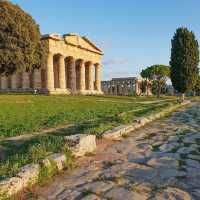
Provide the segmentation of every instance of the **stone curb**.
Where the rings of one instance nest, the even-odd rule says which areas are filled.
[[[184,106],[186,106],[190,104],[192,102],[188,101],[184,101],[182,103],[171,106],[170,107],[165,109],[158,113],[151,114],[146,117],[142,117],[135,120],[136,121],[128,125],[121,125],[110,130],[106,131],[102,134],[102,138],[112,140],[121,140],[122,137],[127,135],[131,132],[138,129],[151,122],[165,116],[170,113]]]
[[[34,184],[38,182],[39,174],[43,166],[47,166],[49,167],[53,164],[51,163],[55,163],[56,166],[58,171],[60,171],[65,168],[65,164],[66,158],[65,154],[57,153],[58,154],[53,154],[49,156],[38,164],[32,164],[23,166],[20,171],[15,177],[7,178],[4,180],[0,181],[0,199],[7,199],[10,197],[11,197],[21,191],[25,188]]]
[[[20,171],[15,177],[7,178],[1,181],[0,182],[0,200],[7,199],[12,196],[13,196],[24,189],[25,188],[37,183],[41,169],[44,167],[51,167],[56,166],[56,169],[59,171],[63,170],[66,166],[67,156],[63,153],[54,153],[42,160],[37,164],[32,164],[23,166],[20,170]],[[69,144],[69,148],[71,151],[73,156],[76,157],[84,156],[85,154],[93,152],[96,148],[96,136],[94,135],[85,135],[77,134],[79,135],[66,136],[64,139],[66,144]]]
[[[43,166],[50,167],[54,163],[58,171],[62,171],[65,167],[65,163],[67,159],[65,154],[61,153],[57,153],[50,155],[39,163],[37,164],[33,164],[27,165],[22,167],[19,173],[14,177],[8,178],[0,181],[0,200],[7,199],[21,191],[25,188],[34,184],[38,182],[39,173]],[[102,137],[105,139],[116,140],[120,140],[122,136],[127,135],[131,132],[147,124],[168,114],[173,111],[178,109],[183,106],[185,106],[191,103],[189,100],[180,104],[175,105],[163,110],[159,113],[152,114],[146,117],[139,118],[131,124],[127,125],[122,125],[114,128],[103,133]],[[86,135],[76,134],[78,135],[65,136],[64,140],[69,146],[73,156],[76,157],[84,156],[86,154],[95,151],[96,147],[96,135]]]

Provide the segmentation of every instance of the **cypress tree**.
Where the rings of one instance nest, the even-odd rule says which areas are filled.
[[[180,93],[182,94],[182,100],[184,100],[184,96],[185,92],[191,90],[195,87],[198,76],[199,51],[198,46],[198,42],[195,38],[195,34],[186,28],[182,28],[182,27],[177,29],[171,42],[172,46],[171,51],[171,59],[170,63],[171,67],[171,79],[173,87]]]

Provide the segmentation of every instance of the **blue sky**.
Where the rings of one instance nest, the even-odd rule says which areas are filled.
[[[115,77],[122,77],[138,75],[142,68],[155,64],[164,64],[168,65],[170,57],[171,39],[177,27],[182,26],[187,27],[194,32],[200,42],[200,0],[113,0],[12,0],[13,3],[17,3],[26,11],[32,15],[39,25],[42,33],[59,33],[61,34],[71,32],[77,33],[81,35],[86,35],[100,47],[102,48],[105,54],[103,60],[103,79],[106,80]]]

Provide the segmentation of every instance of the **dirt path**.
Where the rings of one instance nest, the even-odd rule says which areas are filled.
[[[196,200],[200,199],[200,104],[196,104],[184,111],[175,113],[171,117],[157,121],[133,133],[128,137],[119,142],[100,141],[98,145],[98,149],[94,156],[88,156],[77,160],[78,167],[72,171],[67,171],[62,174],[55,177],[44,187],[37,186],[33,191],[33,199],[46,200],[111,200],[169,200],[187,200],[191,199]]]

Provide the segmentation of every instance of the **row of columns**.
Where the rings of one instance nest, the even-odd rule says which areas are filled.
[[[67,60],[64,56],[60,55],[58,57],[58,72],[59,70],[58,76],[59,88],[62,89],[71,89],[72,92],[76,92],[74,91],[78,90],[82,91],[87,90],[94,90],[101,91],[101,77],[100,79],[101,69],[100,64],[96,63],[94,66],[92,62],[84,62],[82,59],[76,60],[72,57],[68,57]],[[54,55],[50,52],[48,56],[47,67],[47,88],[50,92],[51,91],[55,89],[54,66]],[[94,79],[94,73],[93,71],[95,65],[95,82]]]
[[[11,89],[14,90],[21,89],[19,88],[26,90],[31,88],[32,89],[41,89],[42,87],[41,70],[42,69],[35,69],[31,72],[33,73],[26,72],[22,73],[15,73],[11,75],[7,76],[1,76],[0,88],[3,90]],[[31,76],[32,78],[32,85],[31,82]]]
[[[60,55],[54,55],[49,52],[46,69],[35,69],[30,72],[17,73],[7,76],[1,76],[0,86],[2,90],[6,90],[10,89],[14,90],[21,89],[25,90],[34,89],[43,89],[47,91],[55,91],[59,88],[63,93],[69,89],[70,93],[75,93],[77,90],[80,91],[95,91],[101,92],[101,80],[100,76],[101,72],[101,67],[99,63],[94,64],[91,62],[84,62],[82,59],[76,60],[72,57],[65,58],[64,56]],[[55,59],[55,56],[58,56],[57,59]],[[94,73],[94,68],[95,70],[95,76]]]
[[[151,90],[151,86],[150,82],[146,82],[137,80],[135,80],[135,82],[130,84],[118,83],[118,84],[110,82],[104,83],[102,83],[103,92],[107,93],[105,94],[118,95],[136,95],[138,96],[142,94],[142,93],[148,96],[148,95],[152,95]],[[145,86],[143,89],[142,87],[145,82]]]

